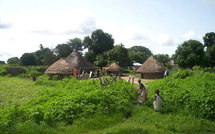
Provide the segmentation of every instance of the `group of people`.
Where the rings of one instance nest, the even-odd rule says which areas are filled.
[[[142,105],[147,99],[147,90],[145,86],[141,81],[140,79],[138,80],[139,86],[138,101],[139,105]],[[159,93],[159,91],[157,88],[155,91],[154,99],[153,97],[154,101],[153,103],[154,109],[157,113],[158,112],[160,108],[161,100],[164,101],[162,97]]]

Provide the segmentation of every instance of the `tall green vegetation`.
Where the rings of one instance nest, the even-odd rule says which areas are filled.
[[[195,117],[200,117],[208,119],[213,120],[215,119],[215,89],[214,91],[215,84],[214,79],[215,81],[215,75],[214,73],[204,72],[204,70],[198,69],[196,66],[193,71],[181,70],[176,73],[175,74],[164,79],[153,82],[149,84],[149,90],[152,95],[155,89],[160,89],[162,95],[165,100],[165,101],[162,105],[162,111],[165,112],[184,112],[189,115],[190,114],[197,116]]]
[[[55,82],[42,80],[36,81],[35,85],[40,86],[46,86],[46,89],[40,93],[36,97],[31,99],[25,103],[20,106],[15,105],[7,106],[3,103],[1,103],[0,116],[0,129],[5,130],[11,127],[17,123],[22,122],[30,121],[35,123],[40,124],[44,122],[50,125],[54,125],[58,122],[63,122],[67,124],[72,124],[74,120],[87,117],[91,115],[98,114],[107,114],[122,113],[126,117],[132,116],[131,115],[133,104],[137,94],[132,85],[126,82],[119,80],[107,86],[101,86],[98,81],[91,80],[79,81],[75,79],[65,79],[62,81]]]

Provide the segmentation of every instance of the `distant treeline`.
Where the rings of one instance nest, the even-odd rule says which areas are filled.
[[[21,65],[26,66],[37,65],[35,66],[44,65],[50,65],[60,58],[66,57],[74,50],[72,49],[77,49],[81,53],[83,53],[83,50],[87,49],[88,51],[83,55],[85,59],[94,64],[100,67],[108,66],[113,62],[117,62],[121,67],[125,67],[132,66],[133,63],[141,63],[141,64],[145,62],[149,56],[153,55],[151,51],[147,48],[143,46],[136,46],[134,43],[134,46],[130,48],[125,48],[123,44],[119,44],[114,46],[114,40],[111,34],[103,32],[100,28],[92,32],[91,36],[87,36],[82,40],[79,38],[73,38],[62,44],[58,44],[54,49],[44,48],[41,43],[39,47],[40,49],[34,52],[30,53],[24,53],[20,58],[16,57],[12,57],[7,60],[7,64],[13,65]],[[175,54],[171,57],[167,54],[160,54],[154,55],[156,59],[168,67],[168,62],[173,58],[174,63],[183,68],[191,68],[196,65],[204,67],[215,67],[215,32],[205,33],[205,35],[203,38],[204,44],[196,40],[189,40],[184,42],[177,47]],[[4,61],[0,61],[0,64],[6,64]]]

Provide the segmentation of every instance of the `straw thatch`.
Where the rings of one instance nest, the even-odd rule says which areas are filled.
[[[117,63],[113,62],[110,66],[106,68],[106,71],[113,73],[118,73],[123,71],[123,70]]]
[[[75,50],[69,55],[69,56],[64,59],[62,58],[57,61],[50,66],[44,73],[49,74],[53,74],[68,75],[73,74],[75,68],[76,68],[81,71],[81,70],[85,70],[85,72],[88,71],[93,71],[97,69],[97,67],[87,61],[82,57],[80,53]]]
[[[74,70],[75,66],[78,70],[93,71],[94,71],[98,68],[96,66],[84,59],[80,53],[78,51],[74,50],[69,56],[65,58],[66,62],[68,62]]]
[[[62,74],[66,75],[73,74],[73,69],[69,63],[65,61],[66,60],[62,58],[60,59],[51,65],[44,73],[47,74]]]
[[[137,73],[141,73],[143,76],[143,78],[162,78],[164,73],[166,69],[165,66],[158,61],[152,56],[148,58],[137,71]]]

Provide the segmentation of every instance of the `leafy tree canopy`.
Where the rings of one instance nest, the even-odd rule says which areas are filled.
[[[54,50],[58,57],[66,57],[73,51],[70,45],[66,44],[58,44],[55,48],[55,50]]]
[[[81,39],[79,38],[73,38],[75,39],[70,39],[66,44],[70,45],[73,51],[73,49],[75,49],[81,51],[83,51],[83,47],[82,49],[83,44]]]
[[[186,67],[191,68],[196,65],[202,65],[203,61],[204,53],[204,46],[201,42],[194,40],[190,40],[186,41],[177,47],[177,51],[176,49],[174,56],[173,54],[173,59],[175,63],[179,65],[181,67],[186,68],[188,68]]]
[[[206,33],[204,37],[203,36],[204,44],[206,47],[211,47],[209,46],[215,45],[215,33],[213,32],[209,32],[211,33]]]
[[[168,54],[157,54],[153,56],[158,60],[158,61],[166,66],[167,64],[171,59]]]
[[[0,65],[6,64],[5,61],[0,61]]]
[[[19,58],[17,57],[12,57],[7,60],[7,64],[19,64],[20,62]]]
[[[83,42],[84,48],[88,48],[88,50],[93,52],[95,55],[99,54],[103,54],[101,53],[111,50],[114,46],[114,40],[110,34],[104,32],[100,29],[98,29],[93,32],[92,33],[90,37],[88,36],[85,37]]]
[[[107,53],[102,53],[104,54],[100,54],[96,56],[96,61],[95,59],[94,64],[100,67],[104,67],[107,66],[107,59],[108,61]]]
[[[213,32],[209,32],[211,33],[206,33],[204,37],[203,36],[204,44],[206,47],[207,47],[205,55],[205,59],[206,63],[205,61],[205,66],[209,66],[214,67],[215,65],[215,33]]]
[[[56,54],[55,56],[51,49],[47,48],[44,48],[42,44],[40,44],[40,50],[38,50],[35,52],[34,52],[36,60],[36,64],[39,65],[50,65],[57,60]]]
[[[124,67],[126,67],[132,65],[132,63],[130,59],[128,54],[128,50],[125,48],[123,44],[118,44],[120,45],[117,45],[111,50],[107,52],[108,64],[112,64],[110,63],[115,62],[119,64],[119,66]]]
[[[152,55],[152,52],[147,48],[143,46],[135,46],[131,47],[129,50],[128,48],[129,56],[133,63],[134,62],[141,63],[141,64],[145,62],[148,58],[148,57]]]
[[[25,53],[21,56],[20,60],[22,65],[27,66],[32,65],[36,65],[36,59],[34,53]]]

